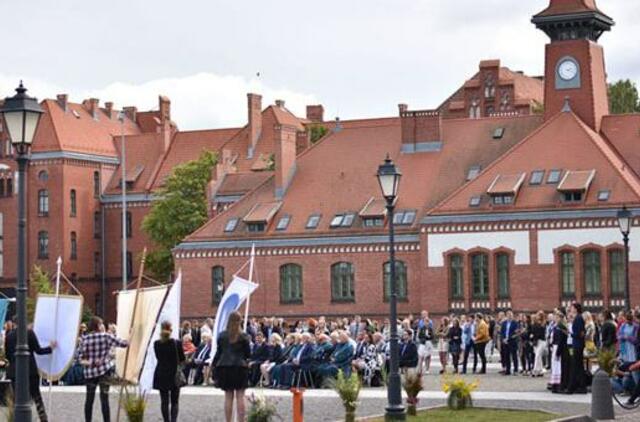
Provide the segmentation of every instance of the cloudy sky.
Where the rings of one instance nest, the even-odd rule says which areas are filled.
[[[157,108],[157,94],[166,94],[172,99],[173,117],[181,129],[211,128],[245,124],[246,92],[263,93],[265,105],[281,97],[293,111],[303,116],[305,103],[324,103],[327,117],[349,118],[394,115],[399,102],[407,102],[411,108],[435,107],[476,70],[479,60],[499,57],[505,66],[534,75],[542,74],[546,36],[529,24],[530,16],[546,7],[548,0],[290,0],[112,0],[108,1],[62,0],[3,1],[0,12],[4,18],[0,30],[4,42],[0,78],[0,95],[8,95],[22,77],[33,95],[44,98],[66,91],[75,102],[91,96],[122,105],[137,105],[139,109]],[[600,38],[605,47],[609,81],[628,77],[640,83],[640,58],[636,48],[640,35],[640,0],[598,0],[599,7],[617,21],[613,31]]]

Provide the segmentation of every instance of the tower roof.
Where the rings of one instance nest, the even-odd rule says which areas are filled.
[[[587,39],[597,42],[602,33],[610,30],[614,23],[613,19],[608,16],[598,9],[595,0],[550,0],[549,6],[544,10],[533,16],[532,21],[536,27],[544,31],[553,41],[575,39]]]
[[[543,16],[551,16],[590,12],[600,12],[596,5],[595,0],[550,0],[549,6],[544,10],[536,15],[536,17]]]

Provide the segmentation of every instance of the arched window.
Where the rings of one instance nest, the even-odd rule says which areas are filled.
[[[575,257],[574,253],[570,252],[563,252],[560,254],[561,268],[561,281],[562,297],[566,297],[571,298],[575,296]]]
[[[471,256],[472,286],[473,297],[480,299],[487,298],[489,293],[488,272],[488,255],[484,253],[478,253]]]
[[[77,214],[77,204],[76,191],[75,189],[71,189],[70,194],[70,216],[74,218]]]
[[[617,249],[608,251],[610,283],[611,293],[614,296],[622,296],[625,292],[625,271],[624,254],[622,250]]]
[[[397,295],[398,300],[402,301],[406,301],[408,298],[407,273],[407,265],[402,261],[395,260],[395,271]],[[383,264],[383,279],[384,301],[389,301],[391,294],[391,273],[390,275],[391,265],[389,261]]]
[[[49,195],[48,190],[44,189],[42,189],[38,191],[38,215],[41,216],[48,216],[49,210]]]
[[[212,299],[212,303],[215,304],[219,303],[222,298],[224,291],[224,267],[220,266],[214,266],[211,270]]]
[[[71,246],[70,247],[70,259],[72,260],[76,260],[77,258],[77,236],[75,231],[72,231],[70,237],[70,242]]]
[[[97,171],[95,171],[93,176],[94,190],[94,197],[98,198],[99,197],[101,192],[100,179],[100,173]]]
[[[601,294],[601,275],[600,252],[593,250],[589,250],[582,253],[583,280],[584,286],[585,295],[597,295]]]
[[[49,254],[48,251],[48,247],[49,241],[48,232],[46,231],[40,231],[38,234],[38,259],[48,259]]]
[[[354,270],[353,265],[347,262],[340,262],[332,265],[331,268],[331,277],[332,299],[334,301],[345,301],[350,302],[355,301]]]
[[[498,296],[500,298],[508,298],[510,295],[510,283],[509,260],[509,255],[505,253],[498,253],[496,256],[496,272],[497,276]]]
[[[48,180],[48,172],[45,170],[41,170],[38,174],[38,180],[42,182],[47,182]]]
[[[280,299],[281,303],[301,303],[303,299],[302,268],[299,264],[285,264],[280,267]]]
[[[449,257],[449,269],[451,292],[450,290],[451,298],[456,299],[460,299],[464,298],[464,268],[463,259],[462,255],[458,254],[454,254]]]

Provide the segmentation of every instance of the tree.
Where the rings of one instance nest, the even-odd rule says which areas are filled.
[[[314,125],[310,126],[310,141],[312,145],[314,144],[324,136],[328,131],[328,130],[325,126],[319,125]]]
[[[209,151],[203,151],[199,159],[188,162],[175,167],[166,182],[164,187],[157,192],[158,198],[153,204],[150,212],[143,221],[142,228],[150,236],[157,248],[149,253],[146,260],[146,267],[158,280],[167,280],[174,268],[171,250],[186,237],[206,222],[208,214],[208,206],[206,189],[211,176],[211,171],[217,162],[217,154]]]
[[[39,266],[34,264],[30,275],[31,293],[27,299],[27,321],[33,321],[35,314],[35,307],[38,294],[54,294],[55,292],[54,287],[50,279],[50,275]]]
[[[609,94],[610,112],[613,114],[619,114],[640,112],[640,103],[638,91],[635,83],[628,79],[626,80],[620,80],[613,84],[609,84],[608,90]]]

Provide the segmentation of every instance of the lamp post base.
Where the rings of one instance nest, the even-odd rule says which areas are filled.
[[[387,406],[385,409],[385,422],[394,421],[406,421],[406,414],[405,409],[403,405],[395,405],[393,406]]]

